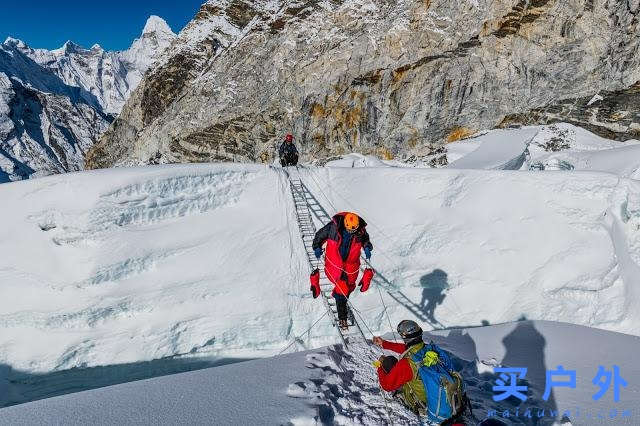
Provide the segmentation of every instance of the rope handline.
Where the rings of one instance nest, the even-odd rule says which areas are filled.
[[[326,310],[309,328],[298,336],[294,338],[294,340],[286,347],[277,354],[280,355],[288,349],[300,339],[305,334],[310,332],[312,328],[322,320],[328,313]]]
[[[395,330],[392,325],[389,315],[387,306],[384,302],[381,291],[379,285],[376,285],[377,290],[384,310],[384,313],[387,318],[390,329],[395,337]],[[307,174],[314,182],[318,188],[325,199],[334,210],[337,210],[335,206],[330,199],[322,189],[322,187],[319,183],[315,178],[312,170]],[[329,262],[333,266],[350,275],[347,271],[340,267],[336,265],[325,257],[325,261]],[[350,203],[346,200],[339,193],[338,195],[346,202],[349,207],[352,207]],[[373,267],[368,260],[364,260],[368,267]],[[390,238],[383,233],[385,232],[380,232],[383,236],[390,240]],[[365,326],[373,336],[373,335],[365,322]],[[355,273],[359,274],[359,268]],[[390,257],[385,254],[386,257],[390,259]],[[383,250],[380,252],[384,254]],[[348,303],[352,306],[351,302]]]
[[[354,307],[351,301],[347,297],[347,302],[351,308],[358,316],[370,334],[375,337],[375,336],[367,324],[359,310]],[[393,425],[390,408],[388,404],[387,398],[388,396],[385,390],[381,388],[381,392],[387,413],[388,418],[391,425]],[[372,360],[376,361],[376,353],[373,349],[373,344],[369,342],[366,338],[365,341],[367,344],[370,352],[373,356]]]
[[[330,206],[337,211],[335,206],[323,190],[321,186],[314,176],[312,171],[310,170],[309,176],[314,182]],[[396,240],[388,235],[379,227],[373,223],[370,225],[377,230],[381,235],[394,244],[399,245]],[[348,207],[352,209],[354,208],[347,198],[346,198],[335,190],[331,192],[341,198]],[[394,261],[384,250],[377,250],[376,252],[382,255],[392,262]],[[438,326],[444,328],[443,324],[436,320],[437,324],[434,325],[427,317],[427,322],[433,327]],[[449,298],[460,311],[459,306],[450,294]],[[453,311],[442,305],[440,306],[448,311],[448,312],[453,313]],[[395,332],[389,320],[391,330],[395,337]],[[420,319],[424,320],[426,317],[417,315]],[[364,262],[369,266],[371,266],[369,260]],[[385,289],[387,292],[397,290],[392,288],[391,290]],[[415,309],[420,309],[418,304]],[[412,301],[408,301],[415,305]],[[393,283],[388,283],[393,286]]]
[[[395,340],[396,336],[396,333],[394,328],[392,325],[386,304],[384,302],[382,293],[379,285],[375,285],[378,292],[380,299],[384,309],[385,314],[387,318],[389,326],[392,331]]]
[[[381,391],[385,408],[389,423],[389,424],[393,425],[393,422],[390,408],[387,399],[388,395],[382,388]],[[356,309],[348,298],[348,296],[345,296],[345,299],[353,311],[355,311],[366,328],[371,335],[374,336],[373,332],[371,330],[360,312]],[[336,265],[324,256],[324,260],[336,268],[345,273],[349,276],[354,274],[358,275],[360,271],[359,267],[355,272],[350,273],[340,266]],[[376,353],[373,348],[373,346],[362,334],[363,339],[368,347],[370,353],[375,361],[376,358]],[[322,193],[324,197],[328,200],[330,205],[335,209],[333,205],[330,200],[318,184],[318,187]],[[329,312],[325,312],[321,318],[316,321],[309,329],[309,330],[327,314]],[[322,260],[318,259],[317,266],[318,271],[322,264]],[[288,346],[285,350],[289,347],[294,344],[297,339]],[[383,305],[386,313],[387,311],[386,307],[383,301]],[[328,280],[335,286],[331,279]],[[389,318],[388,313],[387,314],[387,318]],[[321,208],[323,207],[319,205]],[[356,325],[357,327],[357,320]]]
[[[360,312],[355,308],[350,300],[345,296],[347,303],[351,308],[357,314],[369,333],[373,336],[375,336],[371,330]],[[393,422],[391,412],[387,399],[387,395],[385,391],[381,389],[383,400],[389,423],[393,426]],[[332,262],[324,256],[325,262],[329,262],[333,266],[339,269],[349,275],[358,274],[360,273],[359,267],[354,273],[350,273],[345,270]],[[313,176],[311,176],[314,181],[318,187],[322,194],[329,203],[334,210],[337,210],[333,204],[324,192]],[[370,352],[373,356],[374,361],[376,354],[373,349],[372,344],[365,338],[365,342],[367,345]],[[319,258],[317,266],[317,269],[320,269],[321,264],[321,260]],[[335,287],[335,283],[333,283]],[[386,306],[385,309],[386,312]]]
[[[345,269],[337,265],[327,258],[325,254],[325,261],[330,264],[336,268],[340,269],[343,272],[348,275],[356,275],[356,278],[359,273],[360,271],[359,267],[358,269],[357,269],[353,272],[349,272]]]

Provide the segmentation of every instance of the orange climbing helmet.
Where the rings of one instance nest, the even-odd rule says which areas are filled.
[[[346,230],[351,233],[355,232],[358,229],[360,222],[359,216],[353,213],[346,213],[344,217],[344,225]]]

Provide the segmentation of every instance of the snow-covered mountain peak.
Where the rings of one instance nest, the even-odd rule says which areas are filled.
[[[13,46],[21,48],[28,48],[27,44],[23,42],[24,41],[8,36],[3,43],[4,45],[9,46]]]
[[[47,57],[52,55],[56,57],[61,57],[70,55],[81,52],[88,52],[90,51],[74,42],[68,39],[62,46],[56,49],[49,50],[45,49],[36,49],[40,54],[40,56]],[[40,63],[42,61],[39,61],[34,58],[31,58]]]
[[[139,38],[134,41],[129,49],[122,51],[106,51],[96,43],[89,50],[72,41],[65,42],[63,46],[53,50],[31,48],[23,41],[10,37],[0,46],[0,76],[4,75],[8,84],[6,90],[0,93],[0,182],[47,174],[81,170],[84,163],[84,153],[108,126],[113,116],[119,113],[126,100],[139,83],[146,72],[176,37],[163,19],[153,15],[147,22]],[[28,102],[33,102],[28,109],[20,107]],[[29,131],[24,131],[24,123],[30,123]]]
[[[63,46],[60,50],[67,54],[79,53],[80,52],[84,53],[85,52],[89,52],[89,50],[78,44],[70,40],[66,41]]]
[[[176,35],[162,18],[153,15],[148,18],[140,37],[134,40],[130,48],[120,53],[123,59],[131,64],[141,72],[132,83],[136,86],[142,78],[142,74],[149,68],[151,64],[157,60],[160,55],[166,48],[170,44],[176,39]]]
[[[167,34],[172,36],[176,36],[175,35],[165,20],[155,15],[151,15],[147,20],[142,32],[142,36],[143,35],[151,33],[162,34]]]

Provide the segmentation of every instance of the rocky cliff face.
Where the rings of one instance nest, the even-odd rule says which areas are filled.
[[[617,90],[606,90],[600,91],[592,97],[572,98],[559,100],[543,108],[536,108],[524,113],[508,114],[498,127],[503,127],[522,124],[545,124],[561,122],[567,122],[585,128],[606,138],[625,142],[631,138],[640,140],[640,80],[628,88]]]
[[[442,144],[484,129],[513,124],[565,120],[620,139],[635,137],[640,121],[637,111],[640,75],[640,0],[473,0],[452,2],[448,0],[322,0],[273,1],[213,0],[205,3],[194,20],[180,35],[176,47],[163,57],[163,64],[147,75],[125,106],[122,113],[88,156],[87,167],[160,162],[211,161],[272,161],[275,145],[288,130],[295,134],[305,159],[351,152],[372,153],[388,158],[426,155],[440,148]]]
[[[98,44],[89,49],[85,49],[71,42],[56,50],[32,49],[22,41],[10,38],[0,45],[0,182],[82,169],[86,151],[93,145],[119,112],[132,91],[139,83],[145,72],[175,37],[165,22],[157,17],[150,17],[140,38],[136,39],[128,50],[117,52],[106,52]]]

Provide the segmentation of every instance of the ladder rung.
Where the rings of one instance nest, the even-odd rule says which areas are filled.
[[[315,237],[316,229],[312,214],[321,220],[325,218],[329,219],[321,206],[313,197],[309,192],[300,179],[292,179],[290,176],[290,187],[296,213],[296,219],[298,223],[301,238],[307,254],[310,267],[315,269],[317,264],[314,252],[312,248],[312,241]],[[353,317],[351,316],[348,322],[351,328],[347,330],[343,330],[338,327],[337,310],[336,300],[332,297],[334,286],[327,278],[323,276],[320,282],[321,293],[326,307],[331,314],[332,323],[336,328],[342,339],[344,344],[348,344],[346,338],[356,337],[363,334]]]

